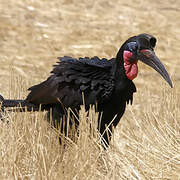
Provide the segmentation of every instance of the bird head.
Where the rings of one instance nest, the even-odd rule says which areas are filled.
[[[137,76],[138,72],[138,68],[137,64],[138,60],[148,65],[154,69],[166,80],[168,84],[172,87],[172,82],[167,71],[166,70],[164,66],[156,55],[154,51],[154,50],[156,43],[156,38],[151,35],[147,34],[140,34],[140,35],[129,38],[122,46],[118,54],[121,52],[124,62],[124,67],[126,75],[130,80],[134,79]]]

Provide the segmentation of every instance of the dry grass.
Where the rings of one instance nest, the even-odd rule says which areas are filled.
[[[7,1],[0,0],[0,64],[1,68],[0,75],[0,93],[7,98],[24,98],[27,94],[26,88],[43,80],[47,77],[58,56],[71,55],[75,57],[96,55],[109,58],[115,55],[122,42],[130,36],[144,32],[151,33],[158,38],[156,52],[167,68],[173,80],[174,88],[170,89],[154,71],[139,63],[140,74],[135,81],[138,91],[134,98],[134,105],[127,108],[126,112],[116,130],[110,148],[105,152],[98,143],[97,131],[90,132],[89,121],[94,122],[97,116],[92,109],[88,117],[82,108],[80,121],[81,121],[79,137],[76,144],[67,139],[63,147],[59,146],[56,130],[51,128],[45,120],[45,113],[10,113],[6,119],[9,123],[0,121],[0,179],[117,179],[180,179],[180,82],[180,68],[178,60],[180,59],[180,0],[159,0],[155,1],[129,0],[101,0],[91,1],[77,0],[29,1],[19,0],[15,1],[11,0]],[[88,118],[88,123],[84,120]]]

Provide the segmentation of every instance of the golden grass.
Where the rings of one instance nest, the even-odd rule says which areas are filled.
[[[0,121],[0,179],[117,179],[180,179],[180,92],[179,74],[180,42],[180,0],[159,0],[155,1],[129,0],[113,0],[109,1],[105,0],[88,1],[80,0],[28,1],[18,0],[0,1],[0,67],[0,93],[7,98],[25,98],[27,94],[26,88],[47,78],[58,56],[70,55],[75,57],[84,56],[97,56],[109,58],[115,56],[120,45],[130,36],[144,32],[154,34],[158,39],[156,53],[165,65],[173,80],[174,88],[170,89],[155,72],[146,66],[139,63],[139,75],[135,80],[138,91],[135,96],[133,106],[129,106],[115,131],[110,148],[106,151],[100,146],[97,131],[90,131],[89,122],[96,122],[97,116],[92,109],[87,117],[86,113],[82,107],[80,119],[80,132],[76,144],[67,138],[64,146],[60,146],[58,140],[58,132],[50,127],[46,120],[46,113],[8,113],[4,122]]]

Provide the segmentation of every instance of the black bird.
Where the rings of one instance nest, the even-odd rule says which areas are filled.
[[[41,108],[50,111],[52,108],[52,118],[55,126],[65,124],[61,127],[61,131],[64,131],[63,126],[66,130],[67,123],[66,119],[61,117],[66,114],[67,107],[73,111],[77,113],[83,103],[82,93],[84,97],[86,110],[91,104],[96,105],[96,109],[99,113],[99,121],[101,122],[98,128],[100,133],[103,135],[103,141],[108,147],[109,141],[108,135],[105,131],[107,126],[109,126],[109,130],[112,131],[112,126],[116,127],[121,118],[124,113],[127,104],[133,102],[133,95],[136,91],[136,87],[132,81],[138,74],[138,68],[137,64],[139,60],[155,69],[168,83],[172,88],[172,83],[167,71],[154,52],[154,50],[156,43],[156,38],[148,34],[139,34],[141,35],[134,36],[125,41],[119,50],[116,57],[109,60],[105,59],[101,59],[97,57],[89,58],[88,57],[76,59],[68,56],[58,58],[59,62],[54,67],[49,78],[43,82],[28,89],[31,91],[25,100],[3,100],[3,107],[14,106],[19,103],[23,106],[34,107],[39,107],[41,104]],[[75,123],[78,127],[78,122],[75,117]],[[73,121],[69,123],[72,125]]]

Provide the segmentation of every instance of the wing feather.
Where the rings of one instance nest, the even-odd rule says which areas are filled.
[[[114,78],[111,72],[113,64],[113,61],[109,61],[105,59],[100,59],[97,57],[91,58],[91,59],[87,57],[78,59],[66,56],[57,59],[61,60],[55,65],[52,71],[52,75],[45,81],[37,85],[33,86],[29,88],[30,92],[26,100],[29,102],[36,104],[52,104],[61,101],[65,107],[75,107],[78,105],[82,104],[82,92],[85,96],[85,100],[87,105],[96,103],[96,101],[103,101],[109,98],[113,92],[114,84]]]

